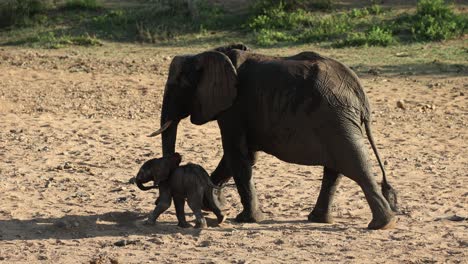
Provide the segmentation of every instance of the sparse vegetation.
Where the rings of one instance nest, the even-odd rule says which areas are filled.
[[[11,38],[9,43],[27,43],[32,40],[36,44],[41,43],[48,47],[58,47],[65,44],[57,39],[92,35],[94,40],[103,39],[122,41],[134,41],[154,43],[177,39],[200,38],[209,37],[216,32],[228,30],[246,38],[262,47],[290,43],[322,43],[336,47],[353,46],[381,46],[418,41],[444,40],[458,37],[466,32],[468,18],[454,12],[453,5],[446,4],[443,0],[420,0],[417,5],[417,11],[413,13],[397,13],[374,2],[367,7],[348,9],[338,8],[337,2],[330,0],[255,0],[248,14],[243,15],[226,13],[218,7],[209,4],[205,1],[167,0],[149,0],[142,5],[126,9],[106,9],[103,4],[104,0],[8,0],[0,5],[0,28],[6,29],[2,35],[13,36],[15,31],[19,35]],[[48,39],[57,44],[45,45]],[[40,41],[38,36],[47,36]],[[72,46],[78,43],[71,40]],[[19,41],[17,37],[24,36]]]
[[[366,32],[352,33],[348,34],[347,38],[335,44],[336,47],[353,46],[387,46],[395,43],[395,39],[392,35],[391,31],[383,29],[378,26],[375,26]]]
[[[34,47],[41,47],[53,49],[63,48],[63,47],[75,45],[76,46],[101,46],[102,42],[98,39],[88,34],[80,35],[76,36],[64,35],[57,36],[54,32],[46,32],[37,35],[37,36],[24,40],[25,43],[28,43]]]

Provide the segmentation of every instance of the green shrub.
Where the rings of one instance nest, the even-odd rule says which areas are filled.
[[[85,10],[96,10],[102,8],[102,5],[100,1],[98,0],[66,0],[64,7],[65,9],[74,10],[78,9]]]
[[[251,22],[248,25],[249,28],[254,30],[267,29],[290,29],[304,25],[310,24],[313,20],[311,15],[301,9],[294,11],[289,12],[285,10],[285,5],[281,4],[277,6],[277,7],[265,10],[264,14],[261,14],[253,18]]]
[[[462,35],[467,27],[467,23],[466,18],[464,18],[455,14],[451,5],[446,4],[444,0],[419,0],[417,6],[417,12],[413,19],[411,29],[414,38],[418,40],[443,40]]]
[[[264,10],[262,14],[258,14],[251,19],[247,26],[250,29],[254,31],[257,43],[263,45],[275,44],[282,41],[289,42],[314,42],[336,38],[352,29],[352,24],[349,16],[345,14],[338,14],[321,16],[301,9],[290,11],[286,11],[286,5],[281,2],[276,6]]]
[[[276,44],[280,42],[294,42],[298,40],[297,38],[290,34],[281,31],[277,31],[269,29],[263,29],[257,34],[256,39],[257,44],[264,46],[271,46]]]
[[[392,35],[391,31],[383,29],[377,26],[371,27],[371,29],[364,33],[362,32],[356,33],[352,33],[348,34],[347,38],[339,42],[335,45],[336,47],[353,46],[387,46],[392,44],[396,42]]]
[[[369,15],[369,12],[367,8],[359,9],[355,8],[351,10],[348,15],[352,18],[361,18],[365,17]]]
[[[376,15],[382,14],[383,12],[383,10],[381,6],[377,4],[372,4],[374,5],[370,5],[372,6],[365,9],[367,10],[369,14]]]
[[[315,22],[310,25],[310,27],[306,28],[299,39],[303,42],[314,42],[333,39],[337,38],[352,29],[352,25],[350,20],[348,16],[344,15],[328,15],[330,16],[317,17]]]

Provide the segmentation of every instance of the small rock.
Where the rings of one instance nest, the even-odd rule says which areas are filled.
[[[114,243],[115,246],[122,247],[127,245],[131,245],[138,244],[136,243],[140,241],[138,240],[127,240],[123,239],[125,240],[120,240]]]
[[[199,247],[209,247],[211,244],[211,242],[207,240],[203,241],[199,244]]]
[[[385,164],[383,165],[388,165],[388,161],[386,160],[385,159],[383,163]]]
[[[117,197],[117,202],[121,203],[126,201],[127,199],[127,197],[119,197],[118,199]]]
[[[408,53],[404,52],[399,52],[394,55],[397,57],[407,57],[410,55]]]
[[[406,108],[404,100],[398,100],[396,104],[397,107],[401,109],[406,110]]]
[[[464,221],[468,220],[468,218],[467,217],[457,216],[459,215],[454,215],[447,218],[447,219],[451,221]]]
[[[126,246],[127,244],[127,240],[120,240],[116,242],[115,241],[114,245],[120,247]]]
[[[110,192],[120,192],[124,190],[125,189],[121,187],[117,187],[117,188],[110,190]]]
[[[164,241],[162,239],[158,238],[152,238],[148,240],[150,242],[155,244],[160,245],[164,244]]]
[[[43,255],[39,255],[38,258],[38,260],[46,260],[49,258],[47,256]]]
[[[63,166],[64,169],[69,169],[73,168],[72,164],[69,162],[65,162]]]
[[[282,239],[278,239],[274,241],[274,244],[279,245],[281,245],[285,243]]]

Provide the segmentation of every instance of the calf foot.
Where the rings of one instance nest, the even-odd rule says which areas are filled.
[[[259,222],[263,220],[264,220],[264,216],[262,212],[259,210],[258,210],[251,212],[245,210],[238,214],[235,220],[237,222],[244,223],[248,223]]]

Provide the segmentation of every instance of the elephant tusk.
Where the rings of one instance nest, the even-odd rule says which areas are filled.
[[[173,122],[171,121],[172,120],[168,121],[158,130],[147,136],[149,137],[153,137],[158,135],[165,131],[171,124]]]

